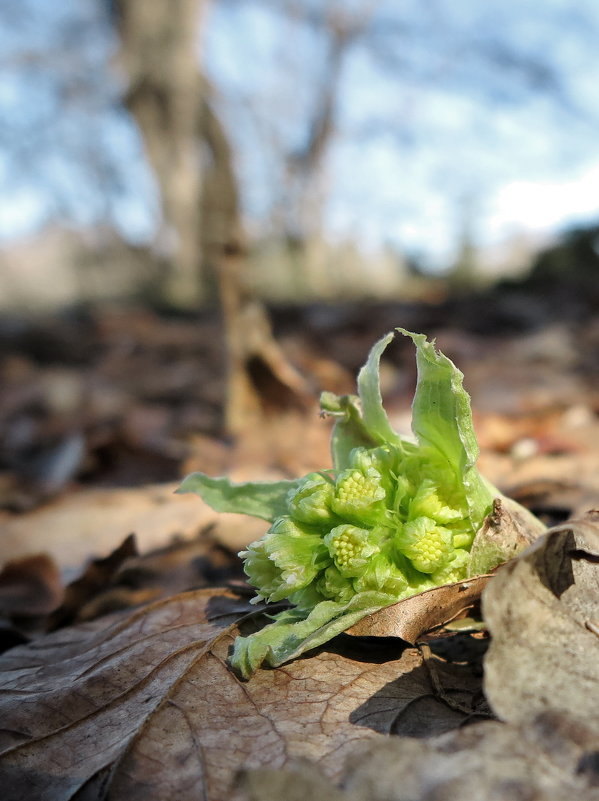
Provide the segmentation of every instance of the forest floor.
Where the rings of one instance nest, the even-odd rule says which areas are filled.
[[[217,313],[170,316],[143,308],[103,308],[32,321],[9,319],[0,325],[0,563],[0,646],[20,669],[18,645],[45,643],[48,631],[63,631],[63,641],[50,640],[71,659],[84,630],[96,635],[129,609],[148,610],[144,624],[170,633],[170,623],[150,620],[161,602],[194,590],[210,605],[212,588],[226,586],[223,617],[234,620],[243,576],[236,552],[264,532],[268,524],[236,515],[217,515],[195,496],[173,494],[183,476],[196,470],[240,480],[290,478],[329,466],[330,422],[319,416],[318,395],[323,389],[342,394],[354,391],[356,373],[376,339],[397,325],[435,337],[439,347],[464,373],[480,447],[479,470],[501,489],[552,526],[599,508],[599,318],[553,297],[545,299],[497,295],[427,304],[321,304],[271,309],[274,332],[287,357],[313,387],[313,405],[300,409],[257,369],[253,378],[263,402],[262,423],[232,440],[223,429],[226,382],[223,337]],[[468,720],[458,693],[453,699],[425,701],[421,717],[399,714],[382,688],[392,682],[397,658],[419,687],[413,698],[424,698],[421,683],[431,681],[429,656],[417,649],[374,659],[344,653],[341,646],[297,663],[294,694],[304,664],[304,685],[316,682],[313,663],[344,675],[330,692],[341,705],[330,725],[342,727],[330,743],[323,723],[314,748],[302,748],[269,713],[275,736],[261,730],[262,746],[276,768],[303,757],[320,763],[325,775],[308,773],[304,793],[325,791],[330,798],[392,797],[368,784],[374,774],[346,779],[344,792],[326,783],[341,778],[332,758],[342,760],[361,731],[417,736],[443,734]],[[17,757],[4,768],[22,789],[13,798],[70,798],[87,787],[85,798],[123,798],[129,786],[117,768],[117,755],[85,772],[55,771],[56,791],[45,797],[36,789],[43,781],[15,744],[57,737],[63,723],[48,729],[14,720],[8,740]],[[385,355],[381,375],[385,405],[395,429],[407,434],[416,375],[412,343],[400,338]],[[238,742],[235,771],[206,767],[205,798],[225,798],[224,784],[238,769],[269,764]],[[288,791],[285,776],[272,774],[265,785],[247,780],[243,798],[266,799]],[[476,693],[448,658],[434,669],[448,672],[463,694]],[[534,798],[558,799],[572,791],[575,769],[567,779]],[[349,720],[379,696],[376,726]],[[154,654],[155,665],[185,652],[186,644],[175,640]],[[593,733],[573,737],[586,755],[598,744]],[[213,725],[221,737],[234,726],[222,709]],[[363,680],[369,687],[352,699],[340,690]],[[529,748],[546,753],[539,721]],[[179,602],[177,626],[188,626],[192,611]],[[467,664],[478,662],[477,690],[480,694],[480,655],[472,656],[472,636]],[[292,757],[282,757],[272,743],[279,735]],[[364,678],[365,662],[372,672],[388,671],[370,684]],[[79,711],[63,724],[69,729],[91,712]],[[146,798],[163,799],[157,778]],[[492,710],[502,719],[514,722],[499,703]],[[489,731],[490,752],[503,736]],[[428,756],[438,758],[444,747],[430,745]],[[309,716],[301,724],[307,732],[314,723]],[[566,723],[558,719],[554,730],[563,732]],[[147,724],[137,723],[136,739]],[[454,799],[449,791],[434,798]],[[430,798],[422,789],[413,798]],[[218,742],[211,758],[218,763]]]
[[[330,424],[318,416],[319,391],[355,392],[355,376],[375,340],[398,325],[436,337],[439,348],[461,368],[472,402],[481,453],[480,469],[505,492],[562,516],[586,504],[599,485],[594,473],[599,461],[599,318],[560,320],[549,307],[544,314],[537,309],[488,307],[470,301],[441,305],[362,304],[320,305],[272,310],[275,334],[289,360],[303,373],[313,390],[313,407],[300,411],[259,373],[254,377],[265,408],[263,423],[232,441],[222,429],[226,389],[225,354],[218,315],[208,312],[195,317],[167,317],[146,309],[103,309],[33,322],[6,321],[0,342],[0,556],[5,560],[44,550],[54,557],[62,570],[75,571],[91,556],[105,554],[133,531],[142,550],[168,544],[174,535],[188,538],[214,517],[197,500],[171,495],[181,477],[194,470],[241,479],[290,478],[330,465],[328,446]],[[416,371],[410,342],[397,341],[385,355],[382,376],[383,395],[394,425],[407,433]],[[227,518],[233,548],[243,544],[244,533],[234,531],[238,521]]]

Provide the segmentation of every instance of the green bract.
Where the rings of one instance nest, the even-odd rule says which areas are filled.
[[[196,473],[185,479],[180,491],[195,491],[218,511],[242,511],[272,521],[269,531],[240,554],[249,580],[258,592],[254,601],[289,601],[294,607],[275,616],[274,622],[249,637],[237,637],[231,663],[245,679],[261,664],[276,666],[330,639],[371,612],[433,587],[465,579],[470,573],[470,548],[498,492],[480,476],[475,465],[478,454],[469,398],[462,385],[463,374],[423,336],[397,329],[415,342],[418,378],[413,405],[412,427],[415,441],[403,438],[392,428],[382,403],[379,380],[379,357],[395,335],[390,333],[374,346],[358,378],[358,396],[339,397],[327,392],[320,398],[323,411],[337,418],[332,437],[333,470],[310,474],[293,482],[237,484]],[[497,565],[496,554],[486,568]]]

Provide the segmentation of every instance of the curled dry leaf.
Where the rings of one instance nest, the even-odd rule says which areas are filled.
[[[248,682],[238,681],[225,662],[239,625],[248,626],[257,609],[228,591],[198,590],[161,601],[132,613],[60,630],[27,646],[12,649],[0,661],[0,771],[3,801],[66,801],[75,797],[96,800],[190,801],[231,799],[230,789],[238,770],[262,766],[283,767],[298,759],[316,760],[330,780],[339,778],[347,755],[363,741],[384,741],[384,734],[437,734],[462,724],[480,691],[480,681],[465,667],[436,660],[436,682],[418,650],[401,646],[356,650],[363,641],[341,637],[325,649],[276,670],[261,670]]]
[[[92,561],[81,577],[66,587],[65,602],[47,621],[46,631],[52,631],[63,626],[92,620],[103,615],[124,611],[187,591],[209,586],[220,586],[233,580],[242,581],[241,563],[236,554],[220,543],[211,526],[201,530],[193,540],[179,539],[160,549],[138,555],[134,534],[125,539],[119,548],[106,557]]]
[[[365,617],[347,631],[350,635],[367,636],[398,637],[412,644],[417,642],[421,635],[462,615],[477,603],[491,575],[483,575],[461,582],[435,588],[411,597]]]
[[[53,630],[74,621],[82,608],[107,585],[115,573],[126,559],[138,555],[135,536],[131,534],[125,538],[121,544],[106,557],[95,559],[87,566],[82,576],[70,583],[65,589],[63,602],[59,608],[54,611],[47,621],[47,630]]]
[[[519,558],[501,569],[483,593],[483,613],[492,635],[492,642],[485,660],[485,691],[492,708],[502,720],[519,723],[541,712],[555,710],[579,717],[599,730],[599,709],[594,701],[599,695],[599,512],[591,512],[583,518],[569,521],[550,530]]]

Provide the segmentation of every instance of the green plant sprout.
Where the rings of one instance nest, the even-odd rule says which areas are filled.
[[[415,344],[418,376],[412,408],[413,439],[403,438],[392,428],[382,402],[379,373],[381,355],[396,334],[391,332],[375,344],[358,376],[358,395],[339,396],[326,392],[320,397],[323,412],[336,418],[331,439],[333,469],[310,474],[293,481],[237,484],[196,472],[185,479],[179,492],[195,492],[217,511],[247,513],[273,523],[265,535],[240,553],[248,579],[257,592],[253,602],[289,602],[291,607],[273,616],[273,622],[254,634],[236,639],[230,665],[245,679],[262,665],[278,666],[323,643],[355,624],[360,618],[423,591],[465,579],[472,575],[471,545],[500,493],[476,470],[478,447],[473,427],[470,399],[463,387],[463,374],[424,335],[398,330]],[[504,560],[491,548],[487,560],[478,547],[475,572],[486,572]]]

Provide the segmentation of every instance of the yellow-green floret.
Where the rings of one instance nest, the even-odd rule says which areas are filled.
[[[288,515],[277,519],[263,539],[251,544],[243,554],[246,572],[262,598],[273,601],[287,597],[303,608],[324,599],[343,601],[360,592],[378,591],[401,596],[417,592],[437,584],[460,580],[467,575],[468,550],[474,534],[467,521],[467,509],[450,505],[459,501],[459,493],[442,493],[432,477],[421,478],[419,467],[413,458],[404,459],[401,449],[386,446],[370,449],[359,447],[350,452],[350,466],[337,474],[310,474],[288,493]]]

